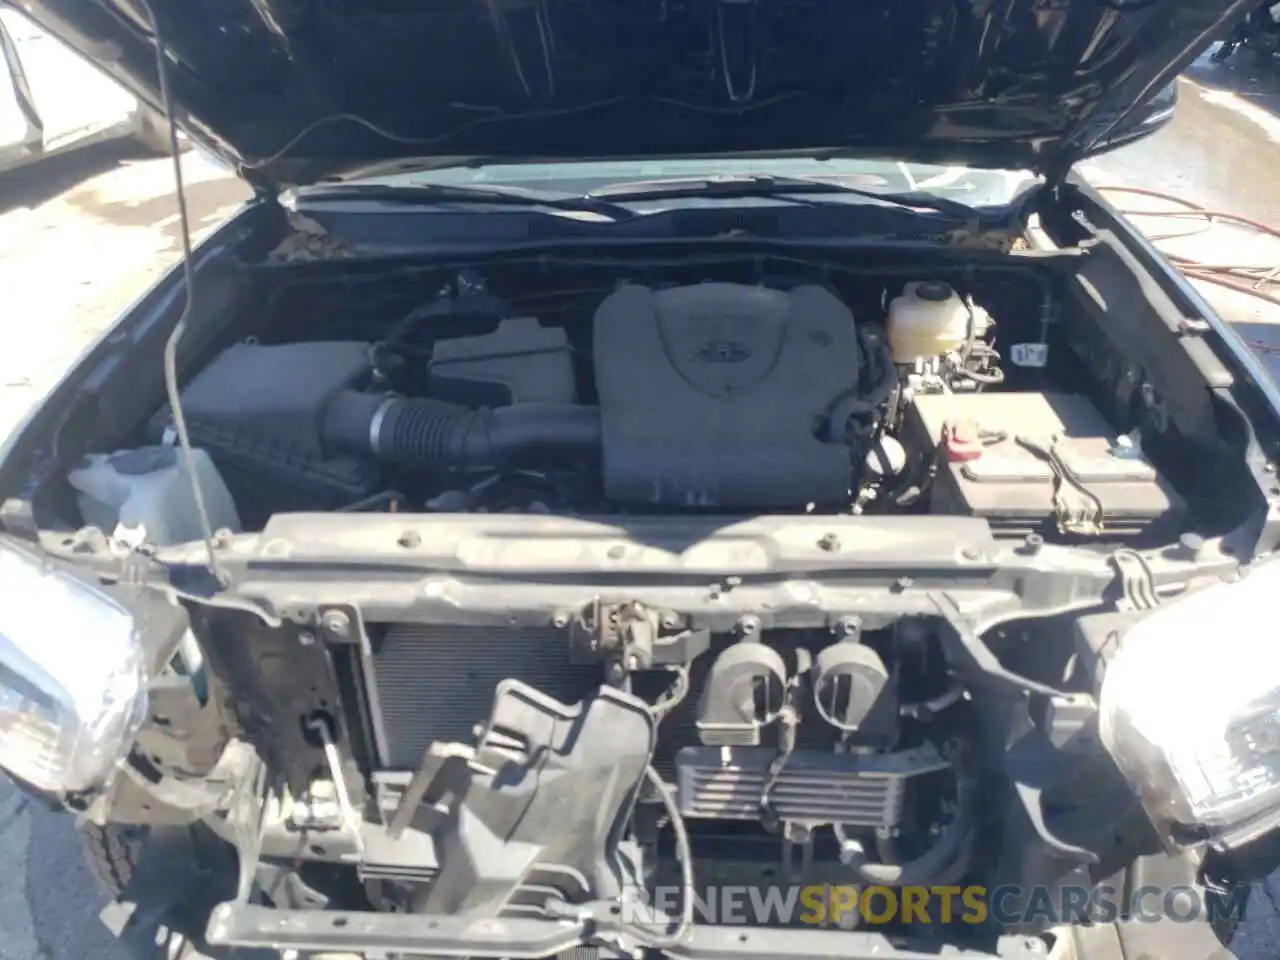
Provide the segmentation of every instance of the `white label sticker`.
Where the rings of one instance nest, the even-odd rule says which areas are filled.
[[[1010,353],[1011,363],[1021,367],[1029,367],[1042,368],[1047,365],[1048,349],[1048,344],[1042,343],[1023,343],[1012,345]]]

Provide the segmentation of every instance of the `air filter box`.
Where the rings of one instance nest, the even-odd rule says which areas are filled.
[[[354,342],[312,342],[282,345],[233,344],[197,374],[181,391],[182,407],[192,444],[208,451],[224,479],[246,527],[258,526],[276,512],[337,510],[382,491],[384,470],[377,464],[352,458],[329,458],[322,449],[320,427],[323,412],[337,391],[358,385],[370,373],[369,344]],[[154,441],[172,441],[172,414],[166,405],[149,423]]]

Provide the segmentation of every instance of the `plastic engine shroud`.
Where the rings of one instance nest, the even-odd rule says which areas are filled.
[[[603,427],[604,492],[612,500],[689,507],[787,507],[836,502],[848,496],[852,460],[847,446],[822,442],[814,436],[815,424],[835,397],[855,393],[860,359],[854,317],[834,295],[820,286],[800,286],[788,292],[750,285],[709,283],[657,291],[633,284],[618,289],[598,307],[594,322],[594,366]]]

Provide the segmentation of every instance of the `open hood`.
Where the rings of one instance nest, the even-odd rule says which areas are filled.
[[[89,57],[152,105],[160,105],[151,11],[160,18],[176,111],[184,129],[265,189],[303,184],[372,164],[503,160],[792,154],[873,156],[1063,173],[1250,8],[1251,0],[199,0],[26,0],[22,6],[37,22]]]

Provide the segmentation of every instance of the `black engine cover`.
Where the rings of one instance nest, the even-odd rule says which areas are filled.
[[[594,318],[594,367],[603,427],[604,492],[611,500],[688,507],[788,507],[839,501],[848,496],[852,468],[848,448],[817,440],[814,426],[834,398],[856,392],[859,358],[854,317],[832,293],[819,286],[800,286],[788,292],[749,285],[709,283],[657,291],[634,285],[624,286],[601,303]]]

